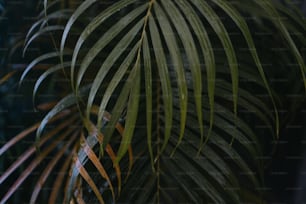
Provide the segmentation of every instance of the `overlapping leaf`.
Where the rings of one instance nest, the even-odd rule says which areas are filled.
[[[61,61],[43,73],[37,81],[34,90],[34,95],[45,78],[51,74],[64,68],[70,67],[70,77],[72,93],[63,98],[45,117],[39,126],[34,126],[30,131],[37,128],[37,140],[41,136],[49,121],[64,110],[76,104],[82,120],[89,134],[83,134],[85,145],[80,147],[74,146],[73,151],[78,153],[73,162],[71,175],[66,184],[65,201],[69,202],[73,199],[84,202],[80,188],[82,178],[95,195],[99,203],[105,203],[103,192],[85,167],[89,158],[111,191],[112,200],[118,195],[121,200],[130,199],[137,203],[160,202],[174,203],[180,201],[225,203],[229,200],[234,203],[240,202],[239,191],[240,185],[259,186],[256,156],[261,154],[259,139],[247,117],[238,110],[250,111],[258,122],[267,126],[274,125],[278,136],[279,120],[273,91],[270,87],[259,53],[262,47],[257,47],[249,25],[242,15],[244,5],[238,5],[234,1],[218,0],[203,1],[199,0],[152,0],[148,1],[126,0],[116,1],[100,11],[98,0],[84,0],[71,15],[69,9],[48,14],[48,9],[53,5],[44,0],[44,15],[32,26],[26,39],[25,50],[40,35],[58,30],[63,30],[59,50],[42,55],[34,60],[26,69],[22,76],[21,81],[37,63],[58,57]],[[276,6],[268,0],[249,1],[255,9],[262,11],[257,17],[266,19],[279,30],[298,65],[305,82],[305,64],[301,54],[290,33],[289,26],[281,20],[281,12],[291,17],[305,31],[304,23],[294,14]],[[260,90],[263,86],[267,91],[272,103],[273,112],[267,102],[252,95],[252,90],[240,86],[240,79],[255,81],[252,85]],[[101,154],[113,162],[118,183],[118,194],[114,190],[113,181],[97,157]],[[128,166],[130,170],[132,162],[131,146],[140,160],[125,183],[121,195],[121,166]],[[115,152],[110,144],[115,141],[114,134],[119,120],[124,124],[124,129],[121,133],[122,137]],[[77,22],[87,15],[92,18],[75,40],[73,30],[79,26]],[[64,151],[60,151],[44,171],[39,181],[43,183]],[[65,25],[49,25],[49,21],[58,18],[67,20]],[[37,183],[30,201],[35,202],[41,189]],[[237,170],[246,174],[247,185],[240,181]],[[239,49],[241,45],[247,47],[249,51],[247,55],[240,55]],[[59,176],[53,186],[59,186],[64,177]],[[73,49],[71,61],[65,55],[69,49]],[[238,42],[231,32],[238,32],[240,37]],[[123,159],[129,150],[129,162]],[[108,110],[112,116],[104,120]],[[57,200],[50,196],[50,202],[54,204]],[[145,193],[132,188],[146,189]],[[34,160],[33,168],[41,160]],[[22,181],[28,175],[23,175],[18,181]],[[51,196],[56,196],[59,192],[53,191]],[[92,109],[98,106],[93,117]],[[66,171],[69,166],[65,165],[61,168]],[[300,29],[293,26],[291,30],[296,31]],[[305,42],[305,38],[299,37],[301,42]],[[99,153],[95,148],[99,144]],[[167,189],[168,185],[175,189]],[[11,193],[3,199],[8,199]],[[14,193],[15,189],[8,191]]]

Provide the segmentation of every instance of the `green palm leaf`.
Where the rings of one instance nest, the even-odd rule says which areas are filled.
[[[71,167],[64,165],[60,168],[71,172],[66,184],[63,199],[66,203],[85,200],[90,203],[102,203],[116,199],[120,202],[146,203],[159,202],[171,203],[182,202],[205,203],[237,203],[245,201],[242,195],[244,190],[257,196],[261,195],[257,190],[262,184],[262,163],[254,159],[263,154],[259,132],[254,125],[254,121],[260,125],[267,126],[267,133],[278,135],[280,119],[277,110],[276,93],[271,86],[262,54],[268,52],[266,48],[257,44],[261,39],[252,33],[252,29],[259,28],[265,31],[276,29],[280,32],[290,52],[283,60],[289,63],[293,59],[297,62],[305,84],[305,63],[299,48],[298,42],[305,43],[305,36],[294,37],[291,32],[305,31],[304,19],[279,5],[267,0],[249,1],[205,0],[153,0],[147,1],[121,0],[111,4],[101,6],[97,0],[85,0],[72,12],[66,9],[50,13],[49,11],[58,1],[50,3],[44,0],[44,12],[29,30],[25,43],[25,51],[41,35],[50,33],[56,37],[55,31],[61,30],[59,48],[54,42],[55,50],[35,58],[27,67],[21,77],[20,83],[39,62],[52,61],[52,66],[41,74],[34,85],[33,98],[47,77],[61,70],[70,68],[69,78],[71,91],[48,112],[37,128],[37,148],[44,140],[44,131],[48,134],[47,125],[66,109],[76,106],[79,114],[77,121],[83,121],[82,130],[76,133],[66,146],[77,156],[68,155],[66,161],[71,162]],[[30,201],[35,203],[41,190],[40,183],[45,183],[48,176],[65,152],[60,150],[43,171],[37,182]],[[19,186],[29,174],[44,157],[60,143],[54,142],[50,148],[42,152],[42,158],[38,157],[28,171],[17,180],[15,186]],[[121,183],[121,172],[128,175],[134,158],[130,155],[136,155],[135,164],[125,183]],[[289,16],[296,24],[292,25],[280,19],[283,14]],[[260,93],[268,93],[270,101],[253,94],[254,90]],[[243,15],[245,11],[256,19],[248,22]],[[17,190],[12,188],[1,201],[5,201]],[[64,178],[59,176],[53,186],[60,186]],[[274,27],[265,27],[264,21],[270,22]],[[99,178],[90,173],[92,169],[99,174]],[[123,124],[124,130],[119,131],[118,124]],[[79,146],[74,143],[83,140],[84,144]],[[50,202],[56,203],[56,198],[50,197]],[[59,191],[52,191],[52,196],[58,195]],[[278,60],[271,57],[271,63]],[[64,20],[54,24],[54,20]],[[80,31],[75,38],[75,30]],[[106,117],[109,111],[112,117]],[[85,193],[88,188],[92,193]],[[242,48],[248,52],[241,52]]]

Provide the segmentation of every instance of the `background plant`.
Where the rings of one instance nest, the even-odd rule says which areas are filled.
[[[27,138],[35,143],[7,168],[1,176],[0,182],[10,186],[3,196],[2,203],[6,202],[32,173],[39,172],[37,178],[30,181],[36,183],[29,200],[34,203],[39,199],[54,203],[60,200],[82,203],[111,202],[116,199],[120,202],[190,202],[237,203],[244,201],[263,202],[260,187],[263,181],[262,162],[255,159],[265,153],[266,134],[278,136],[282,121],[276,109],[282,106],[283,99],[276,79],[283,77],[289,78],[287,87],[294,87],[293,92],[304,97],[305,71],[303,48],[305,44],[305,23],[300,13],[286,8],[284,4],[272,3],[268,1],[229,2],[220,0],[204,1],[138,1],[126,0],[115,2],[101,2],[86,0],[76,7],[76,2],[44,1],[44,9],[29,31],[24,43],[25,57],[33,44],[41,48],[41,53],[29,64],[21,75],[20,85],[30,77],[38,76],[33,87],[33,98],[39,109],[46,110],[51,109],[41,121],[18,135],[1,147],[1,156],[7,154],[10,147],[17,145],[20,140]],[[15,181],[7,180],[19,168],[22,172]],[[296,112],[301,104],[298,99],[292,103],[292,112]],[[23,167],[22,162],[32,161]],[[52,189],[42,188],[50,185]]]

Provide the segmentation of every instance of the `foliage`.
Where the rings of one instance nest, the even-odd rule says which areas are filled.
[[[8,201],[32,174],[36,176],[29,199],[31,204],[41,200],[51,203],[61,202],[72,203],[110,203],[114,201],[126,203],[172,203],[181,202],[204,203],[233,203],[248,202],[263,203],[264,192],[260,190],[263,183],[263,163],[259,159],[264,153],[263,136],[272,135],[277,138],[280,128],[280,121],[277,108],[280,104],[270,76],[280,67],[296,76],[296,85],[301,94],[306,86],[304,57],[303,49],[305,45],[305,21],[298,11],[268,0],[233,1],[215,0],[140,1],[136,0],[104,1],[86,0],[76,7],[75,1],[50,1],[44,0],[42,12],[29,30],[24,43],[24,56],[33,44],[42,48],[42,53],[31,61],[21,75],[20,86],[29,77],[38,76],[33,87],[33,100],[39,110],[48,111],[43,119],[14,137],[1,147],[0,155],[5,156],[9,149],[25,139],[35,141],[1,174],[0,183],[9,186],[2,198],[1,203]],[[41,93],[53,94],[52,100],[46,100]],[[8,178],[14,175],[19,175],[12,183]],[[262,131],[257,127],[266,127]]]

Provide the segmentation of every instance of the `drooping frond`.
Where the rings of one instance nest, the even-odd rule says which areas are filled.
[[[56,152],[38,179],[30,199],[33,204],[38,199],[41,188],[40,183],[45,183],[52,170],[71,171],[69,176],[57,175],[53,188],[65,188],[64,194],[54,189],[50,194],[49,202],[54,204],[59,193],[66,204],[72,201],[94,203],[106,203],[111,200],[130,201],[137,203],[162,202],[168,203],[191,202],[238,203],[244,201],[244,194],[261,194],[255,189],[261,185],[262,173],[260,169],[261,163],[254,159],[262,154],[259,132],[256,125],[267,127],[264,131],[277,136],[279,132],[279,119],[276,94],[270,85],[268,65],[278,60],[274,57],[268,59],[263,54],[272,53],[269,49],[276,42],[287,48],[289,54],[281,60],[296,64],[306,89],[305,64],[298,42],[305,46],[305,36],[295,36],[290,32],[305,32],[305,22],[298,14],[286,9],[281,5],[268,0],[235,1],[221,0],[150,0],[146,1],[132,0],[121,0],[108,4],[95,0],[83,0],[76,9],[52,10],[60,1],[44,1],[44,9],[36,23],[31,27],[25,41],[25,52],[35,41],[48,34],[53,46],[48,52],[37,57],[27,67],[20,78],[20,84],[38,63],[50,62],[50,67],[40,75],[33,88],[34,98],[49,76],[58,74],[71,85],[69,92],[61,93],[62,98],[46,115],[41,122],[17,136],[0,150],[1,155],[22,138],[36,130],[36,144],[29,149],[29,156],[38,148],[40,152],[4,196],[2,202],[8,200],[29,174],[52,151]],[[60,121],[54,130],[47,129],[66,110],[73,110],[69,119]],[[1,178],[5,180],[28,157],[24,156],[11,166]],[[278,32],[279,36],[257,35],[256,30]],[[80,126],[57,134],[61,129],[74,123]],[[51,145],[46,147],[43,143],[50,140]],[[285,21],[281,16],[290,17]],[[69,148],[67,153],[61,148]],[[60,140],[68,141],[61,145]],[[98,177],[91,172],[98,172]],[[122,181],[123,174],[127,178]],[[87,188],[92,194],[86,193]]]

